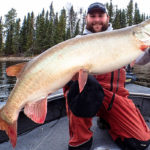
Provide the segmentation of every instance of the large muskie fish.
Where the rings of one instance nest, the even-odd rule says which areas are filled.
[[[8,135],[13,147],[17,146],[16,145],[17,135],[17,123],[18,115],[21,109],[24,108],[24,113],[32,120],[37,123],[43,123],[45,119],[47,111],[47,96],[52,93],[61,88],[75,76],[75,74],[79,73],[79,85],[81,92],[84,87],[87,77],[87,73],[92,74],[102,74],[113,71],[126,65],[130,63],[135,60],[138,56],[142,54],[145,49],[149,47],[150,43],[150,19],[144,22],[135,26],[129,27],[122,29],[109,32],[95,33],[96,34],[86,35],[78,38],[74,38],[61,43],[49,49],[40,55],[34,58],[26,64],[19,64],[11,67],[7,69],[7,74],[11,76],[17,76],[17,80],[16,84],[11,93],[6,104],[0,111],[0,129],[5,130]]]

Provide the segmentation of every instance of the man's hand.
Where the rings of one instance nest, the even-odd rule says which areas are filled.
[[[136,59],[135,64],[140,65],[144,65],[150,62],[150,47],[148,48],[147,48],[145,52],[140,56]]]

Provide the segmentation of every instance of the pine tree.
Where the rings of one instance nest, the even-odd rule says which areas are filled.
[[[37,17],[36,26],[36,52],[37,54],[43,52],[45,50],[44,45],[45,40],[46,36],[45,27],[44,29],[45,23],[45,10],[43,9],[41,14]]]
[[[86,23],[86,11],[85,11],[82,16],[82,20],[81,31],[81,35],[83,33]]]
[[[48,25],[46,33],[45,44],[46,42],[45,49],[46,49],[53,46],[54,44],[54,27],[53,20],[52,20],[50,21],[49,21],[47,25]]]
[[[55,45],[59,43],[60,41],[59,29],[58,18],[58,13],[56,13],[54,21],[54,26],[55,24],[54,29],[54,43]]]
[[[5,31],[6,38],[5,47],[5,53],[6,55],[10,55],[14,54],[15,51],[14,46],[15,48],[14,44],[14,40],[13,37],[14,39],[15,25],[15,20],[17,15],[16,10],[12,8],[8,13],[8,14],[5,15],[5,19],[6,17],[4,25],[6,30]]]
[[[0,54],[2,54],[3,50],[3,30],[2,17],[0,17]]]
[[[127,7],[127,20],[128,26],[134,25],[133,24],[133,0],[130,0],[130,1]]]
[[[68,28],[70,28],[71,37],[73,37],[74,36],[75,26],[76,25],[77,15],[74,10],[73,6],[72,5],[69,11],[68,18]]]
[[[121,27],[121,23],[120,25],[121,21],[121,11],[117,9],[119,8],[117,7],[116,6],[115,17],[113,21],[113,28],[116,29],[120,29]]]
[[[60,42],[64,41],[65,39],[66,41],[66,17],[67,19],[66,14],[66,10],[63,8],[61,11],[61,13],[59,17],[58,30],[59,30]]]
[[[49,20],[49,24],[47,34],[47,38],[49,42],[49,47],[53,47],[51,46],[55,45],[54,40],[54,30],[55,26],[54,21],[55,15],[53,5],[53,1],[50,6],[50,15],[48,16],[50,16]]]
[[[40,50],[39,51],[40,47],[39,49],[39,43],[40,39],[39,41],[40,35],[39,29],[40,23],[40,15],[38,15],[36,19],[36,23],[35,36],[35,54],[38,54]]]
[[[121,17],[120,24],[121,28],[122,28],[126,27],[127,23],[126,16],[126,12],[124,8],[121,12]]]
[[[33,52],[33,48],[34,40],[33,42],[34,38],[34,15],[33,11],[30,15],[30,13],[28,13],[27,22],[27,36],[26,51],[26,55],[31,55],[35,52]]]
[[[144,12],[141,16],[141,21],[145,21],[146,19],[145,14]]]
[[[76,28],[78,26],[80,26],[78,27],[79,29],[78,29],[79,31],[78,31],[78,34],[81,34],[82,35],[86,24],[86,11],[83,11],[83,9],[81,7],[79,11],[79,15],[77,14],[77,16],[79,16],[79,18],[77,18]],[[75,32],[76,32],[76,30],[77,28],[75,30]],[[76,36],[76,33],[75,33]],[[79,20],[81,20],[79,21]],[[79,24],[79,25],[78,25]]]
[[[141,22],[140,13],[139,9],[138,8],[138,4],[136,2],[135,4],[134,17],[134,24],[137,24]]]
[[[49,28],[50,24],[49,17],[49,13],[47,10],[45,18],[45,26],[44,24],[45,32],[45,36],[44,45],[44,49],[48,49],[50,47],[50,43],[49,43],[51,36],[51,34]]]
[[[19,46],[20,32],[20,21],[22,20],[18,19],[17,18],[14,28],[14,34],[13,41],[14,45],[13,46],[14,54],[19,54]]]
[[[75,38],[75,36],[80,34],[79,23],[80,25],[80,19],[78,19],[75,29],[74,36]]]
[[[9,30],[10,30],[10,26],[15,24],[15,20],[17,16],[16,10],[12,8],[9,12],[8,10],[8,14],[5,15],[5,21],[4,25],[6,29],[6,33],[8,29]]]
[[[50,6],[50,21],[54,20],[52,21],[54,21],[55,15],[53,5],[53,1]]]
[[[5,46],[5,55],[10,55],[14,54],[13,51],[13,38],[14,28],[12,24],[11,23],[9,30],[7,30],[7,34]]]
[[[19,44],[20,42],[19,46],[20,44],[19,49],[19,54],[26,53],[27,47],[26,48],[27,44],[27,20],[25,15],[24,19],[23,24],[20,31],[20,37]]]
[[[106,3],[106,7],[108,11],[108,14],[110,18],[110,22],[112,23],[113,22],[114,10],[112,2],[112,0],[110,0],[110,1],[109,5],[108,3]]]
[[[70,39],[71,37],[71,32],[70,27],[68,27],[66,33],[66,39]]]

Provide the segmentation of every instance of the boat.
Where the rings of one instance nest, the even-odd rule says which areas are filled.
[[[134,83],[135,80],[136,82],[137,77],[136,76],[133,72],[133,68],[129,65],[131,64],[127,65],[126,70],[126,79],[125,83],[127,84]]]
[[[44,124],[40,125],[35,123],[29,119],[24,115],[23,111],[20,113],[18,121],[18,135],[17,144],[15,150],[43,150],[41,149],[48,150],[67,150],[68,148],[69,135],[68,124],[68,120],[66,116],[65,101],[62,89],[60,89],[60,90],[56,92],[48,97],[48,110],[46,120]],[[135,104],[139,109],[144,117],[144,118],[150,128],[150,113],[149,109],[150,103],[150,88],[130,83],[131,84],[126,84],[126,88],[128,89],[130,94],[128,98],[131,98]],[[108,133],[108,130],[99,129],[97,125],[97,117],[93,117],[93,125],[91,130],[92,130],[94,134],[93,138],[93,142],[91,150],[120,150],[120,149],[113,141]],[[4,131],[0,131],[0,150],[13,150],[12,146],[8,140],[8,138]],[[1,102],[0,105],[4,105],[4,102]],[[150,145],[148,149],[149,150],[150,150]]]

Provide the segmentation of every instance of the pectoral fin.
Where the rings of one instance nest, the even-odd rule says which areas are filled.
[[[47,111],[47,96],[46,98],[41,100],[34,103],[29,103],[25,105],[24,112],[27,116],[28,117],[32,120],[37,123],[41,123],[40,124],[44,123],[46,117]]]
[[[79,71],[79,75],[78,79],[80,94],[84,88],[85,85],[87,81],[88,75],[88,73],[86,71],[82,70]]]

